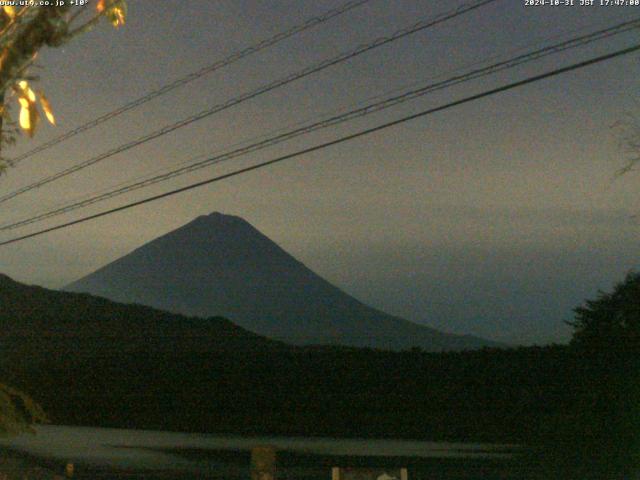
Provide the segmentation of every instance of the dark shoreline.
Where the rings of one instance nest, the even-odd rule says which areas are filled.
[[[433,478],[448,480],[466,478],[470,475],[488,480],[520,480],[524,478],[519,470],[517,460],[498,458],[422,458],[404,456],[398,457],[370,457],[346,455],[328,455],[310,454],[280,450],[277,455],[278,480],[325,480],[330,477],[332,466],[368,468],[391,468],[408,467],[410,478],[419,480]],[[188,471],[177,467],[173,469],[150,469],[113,467],[80,462],[75,463],[74,478],[162,478],[185,479],[197,478],[244,479],[250,477],[250,452],[242,450],[213,450],[193,448],[158,448],[132,447],[172,454],[194,462],[198,469]],[[65,461],[41,457],[8,447],[0,458],[9,460],[12,464],[14,475],[8,477],[8,480],[36,480],[53,479],[55,475],[64,478]]]
[[[610,480],[623,478],[612,461],[604,470],[592,464],[574,464],[570,451],[544,450],[534,449],[516,453],[510,458],[477,458],[443,457],[423,458],[407,456],[366,456],[318,454],[295,452],[284,449],[277,452],[277,480],[325,480],[331,477],[331,468],[335,466],[351,468],[408,468],[410,480],[426,480],[434,478],[441,480],[479,479],[488,480],[534,480],[587,479]],[[230,450],[176,447],[160,448],[130,447],[170,454],[193,463],[190,467],[179,461],[175,467],[148,468],[115,466],[78,461],[74,465],[74,479],[119,479],[148,478],[179,479],[214,478],[222,480],[243,480],[250,477],[250,452],[245,450]],[[34,455],[14,448],[4,448],[0,457],[0,479],[3,472],[8,480],[40,480],[63,479],[66,461]]]
[[[587,479],[609,480],[625,478],[618,472],[626,470],[611,457],[603,462],[593,458],[584,462],[586,457],[572,447],[556,445],[556,448],[530,448],[512,452],[512,458],[469,458],[451,457],[371,456],[319,454],[292,451],[284,449],[277,452],[278,480],[325,480],[329,478],[333,466],[369,468],[391,468],[408,467],[410,480],[424,480],[435,478],[442,480],[476,479],[491,480],[534,480]],[[126,448],[147,450],[170,454],[193,463],[193,468],[175,467],[165,468],[126,467],[78,461],[74,462],[75,472],[73,478],[81,479],[162,478],[180,479],[213,478],[236,480],[249,478],[250,452],[242,449],[216,449],[181,447],[154,448],[130,446]],[[3,447],[0,452],[0,479],[5,480],[39,480],[64,479],[66,460],[35,455],[13,447]],[[491,453],[508,453],[502,449]]]

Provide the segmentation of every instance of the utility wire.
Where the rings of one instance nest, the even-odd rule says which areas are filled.
[[[338,115],[306,125],[242,147],[198,161],[182,167],[99,194],[82,199],[52,210],[38,214],[29,218],[0,226],[0,231],[10,230],[63,214],[136,190],[182,175],[284,142],[296,137],[377,112],[439,90],[515,67],[544,57],[611,37],[640,27],[640,17],[617,25],[532,51],[515,57],[434,83],[396,95]],[[195,158],[201,159],[202,155]]]
[[[36,154],[61,143],[77,135],[93,128],[128,111],[136,108],[156,98],[164,95],[176,89],[238,61],[253,54],[257,53],[297,34],[321,24],[363,5],[372,0],[356,0],[347,2],[341,6],[330,10],[321,15],[307,19],[304,23],[294,26],[267,39],[233,53],[228,56],[146,94],[112,111],[98,117],[56,137],[10,160],[14,165]]]
[[[309,119],[302,120],[285,126],[270,130],[262,134],[227,145],[208,154],[202,154],[180,161],[176,166],[168,165],[140,175],[121,181],[114,185],[91,192],[86,192],[67,201],[61,201],[52,206],[53,210],[74,205],[79,202],[93,198],[97,196],[139,181],[151,179],[157,175],[174,170],[177,166],[181,167],[204,159],[212,155],[216,155],[227,149],[245,146],[304,125],[308,123]],[[348,107],[337,108],[323,114],[323,119],[349,111],[356,107],[360,107],[373,101],[385,98],[424,84],[424,81],[414,81],[412,82],[368,97],[355,103],[351,103]],[[456,74],[504,57],[504,53],[487,57],[445,71],[437,75],[429,76],[426,80],[433,81],[445,78],[451,74]],[[543,45],[547,41],[556,40],[570,34],[584,33],[590,29],[584,26],[580,28],[547,37],[544,41],[538,41],[537,46]],[[526,41],[526,48],[522,42],[520,46],[507,52],[510,57],[525,51],[531,46],[531,41]],[[4,222],[0,227],[8,226],[11,222]]]
[[[441,106],[425,110],[348,135],[247,167],[201,181],[176,189],[104,211],[8,240],[0,242],[0,247],[82,223],[141,205],[152,202],[206,185],[237,176],[294,158],[368,135],[395,126],[467,103],[517,88],[536,82],[628,54],[640,50],[640,43],[630,47],[554,70],[511,83],[454,101]]]
[[[387,37],[381,37],[370,43],[360,46],[355,49],[306,68],[300,71],[268,84],[205,110],[132,141],[114,148],[104,153],[51,175],[0,197],[0,204],[32,190],[74,173],[120,153],[163,136],[178,129],[208,117],[214,114],[298,80],[382,46],[410,35],[434,26],[499,0],[479,0],[469,4],[465,4],[446,13],[420,21],[411,26],[398,31]]]

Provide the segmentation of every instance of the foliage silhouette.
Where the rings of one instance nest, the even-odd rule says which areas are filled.
[[[640,272],[629,272],[623,282],[617,284],[611,293],[599,292],[599,296],[594,300],[587,300],[584,305],[575,309],[575,321],[569,323],[575,328],[571,344],[579,348],[617,352],[636,351],[640,350]]]
[[[3,155],[5,146],[14,143],[18,128],[11,115],[11,101],[13,97],[20,104],[19,125],[29,136],[33,136],[40,117],[37,101],[50,123],[56,123],[48,100],[42,92],[35,93],[30,87],[28,81],[36,79],[28,73],[40,50],[45,47],[58,47],[91,28],[102,18],[106,18],[116,27],[125,23],[126,5],[125,0],[99,0],[96,5],[96,12],[83,17],[84,9],[73,9],[70,2],[61,2],[57,5],[34,5],[12,6],[10,2],[4,2],[0,10],[0,176],[13,163]],[[0,433],[15,433],[29,429],[32,422],[45,421],[46,417],[39,406],[29,399],[25,394],[5,385],[0,384]]]

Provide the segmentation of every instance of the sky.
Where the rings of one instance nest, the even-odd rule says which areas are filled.
[[[638,268],[640,179],[636,171],[616,178],[616,172],[628,158],[615,124],[639,112],[640,55],[636,53],[452,108],[380,132],[156,202],[0,248],[0,271],[22,282],[58,289],[200,215],[216,211],[241,216],[317,273],[371,306],[451,333],[467,333],[516,344],[564,343],[570,338],[572,309],[623,279],[626,272]],[[0,205],[0,223],[19,220],[83,196],[268,135],[416,85],[422,85],[537,48],[640,16],[640,7],[600,6],[526,6],[524,1],[499,1],[372,51],[176,131]],[[127,25],[117,30],[105,24],[61,48],[42,50],[35,72],[59,119],[57,127],[41,126],[34,139],[23,137],[5,154],[17,156],[54,137],[243,48],[343,4],[339,1],[283,0],[162,1],[130,0]],[[247,91],[467,2],[460,1],[370,0],[365,5],[207,76],[21,162],[0,179],[0,196]],[[378,113],[61,216],[0,235],[4,240],[234,170],[533,75],[636,44],[637,30],[494,75],[465,83]]]

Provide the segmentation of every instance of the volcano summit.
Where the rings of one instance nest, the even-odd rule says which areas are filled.
[[[201,317],[222,316],[255,333],[294,344],[333,344],[390,349],[422,348],[433,351],[471,349],[489,345],[493,342],[470,336],[452,335],[390,315],[364,304],[317,275],[240,217],[214,213],[203,216],[142,246],[130,253],[65,287],[69,291],[90,293],[123,303],[137,303],[176,313]]]

